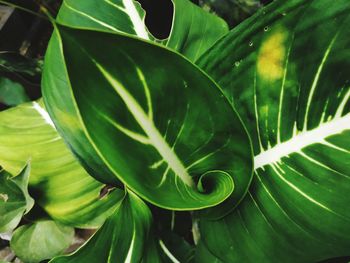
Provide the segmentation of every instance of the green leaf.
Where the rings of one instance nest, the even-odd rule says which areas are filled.
[[[201,224],[202,236],[210,251],[225,262],[259,262],[268,260],[272,262],[314,262],[329,258],[348,255],[350,244],[350,165],[350,101],[350,62],[349,57],[350,35],[350,1],[331,1],[327,0],[309,1],[297,1],[277,1],[235,29],[199,61],[200,66],[218,82],[241,116],[253,141],[254,150],[255,174],[253,182],[245,199],[233,213],[219,221],[211,222],[203,220]]]
[[[20,173],[20,174],[16,176],[11,178],[10,180],[14,182],[21,190],[25,197],[26,205],[26,210],[25,208],[26,213],[30,211],[34,205],[34,199],[29,195],[28,188],[29,180],[31,172],[31,165],[29,162],[23,169]]]
[[[22,226],[15,230],[10,243],[11,248],[19,259],[27,263],[36,263],[46,259],[50,259],[55,256],[60,254],[66,250],[70,246],[73,241],[74,233],[74,229],[70,227],[62,225],[54,221],[49,220],[45,220]]]
[[[111,262],[160,262],[159,256],[154,250],[156,248],[151,246],[155,243],[147,241],[152,239],[151,225],[152,221],[152,216],[147,206],[135,195],[131,192],[128,192],[124,199],[120,202],[118,207],[113,214],[95,234],[90,240],[74,253],[70,255],[57,257],[50,261],[52,263],[57,263],[76,262],[81,263],[86,262],[90,263]]]
[[[161,207],[181,210],[205,208],[219,204],[229,196],[233,189],[233,179],[239,187],[235,189],[230,202],[239,202],[246,190],[251,178],[251,156],[249,140],[238,116],[218,87],[210,78],[188,61],[179,55],[159,46],[121,35],[59,26],[56,30],[46,53],[43,81],[44,100],[49,112],[63,136],[79,157],[93,171],[104,169],[109,174],[92,174],[100,180],[109,181],[114,177],[126,184],[129,188],[148,201]],[[66,65],[65,76],[70,84],[62,83],[62,68],[58,69],[58,61],[62,61],[62,53]]]
[[[186,56],[189,60],[195,61],[206,51],[220,38],[228,32],[228,27],[225,21],[215,15],[208,13],[198,6],[192,3],[188,0],[173,0],[174,6],[174,13],[172,29],[169,37],[166,46],[175,50]]]
[[[145,13],[138,2],[133,0],[117,0],[119,1],[111,0],[100,1],[90,0],[64,0],[58,14],[57,19],[58,22],[65,25],[75,27],[81,27],[119,33],[125,33],[137,36],[143,39],[153,39],[148,32],[144,22],[145,17]]]
[[[15,177],[11,177],[8,173],[3,170],[0,171],[0,232],[7,232],[12,230],[18,225],[22,218],[24,214],[30,211],[34,204],[34,200],[29,196],[27,188],[28,184],[28,179],[30,172],[30,165],[28,165]]]
[[[150,40],[159,41],[149,34],[145,22],[145,13],[137,1],[129,0],[122,0],[116,1],[108,0],[104,1],[86,0],[64,0],[56,20],[61,24],[69,26],[90,29],[101,30],[111,32],[131,34],[146,40]],[[183,54],[191,60],[195,61],[203,53],[208,49],[221,37],[228,32],[228,27],[225,21],[218,17],[205,11],[188,0],[173,0],[174,10],[174,14],[171,32],[168,39],[160,42],[173,49]]]
[[[174,259],[173,260],[172,262],[176,262],[189,263],[193,262],[194,256],[194,247],[189,244],[185,239],[181,237],[176,234],[169,231],[169,232],[162,233],[161,239],[159,239],[159,243],[161,251],[170,259]]]
[[[28,96],[25,91],[24,87],[19,83],[6,78],[0,76],[0,103],[4,104],[8,106],[15,106],[24,102],[26,102],[30,100]]]
[[[72,155],[55,129],[47,113],[43,107],[41,102],[33,102],[24,104],[8,110],[0,112],[0,164],[6,170],[12,174],[18,174],[25,164],[27,160],[31,159],[31,167],[30,186],[38,202],[53,218],[74,226],[85,227],[95,227],[101,225],[105,219],[114,209],[114,205],[123,196],[123,191],[116,189],[101,199],[100,192],[105,186],[98,182],[88,175]]]
[[[196,248],[195,261],[197,263],[224,263],[220,259],[214,256],[206,247],[203,243],[204,242],[199,242],[199,243]]]

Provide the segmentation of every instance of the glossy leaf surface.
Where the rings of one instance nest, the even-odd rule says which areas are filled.
[[[125,33],[138,36],[143,39],[150,39],[152,38],[148,32],[144,22],[145,13],[138,2],[133,0],[106,0],[102,1],[88,0],[64,0],[57,17],[57,21],[62,24],[74,27],[80,27],[107,31],[119,33]]]
[[[145,13],[137,1],[129,0],[110,0],[106,1],[84,0],[64,0],[56,21],[62,24],[74,27],[87,28],[134,35],[142,39],[158,41],[153,38],[149,33],[145,24]],[[218,17],[205,11],[188,0],[173,0],[174,12],[171,31],[168,39],[159,42],[181,53],[191,60],[195,61],[203,53],[217,41],[221,37],[228,32],[228,27],[225,21]]]
[[[95,165],[108,168],[109,174],[120,180],[139,195],[158,206],[180,210],[204,208],[219,204],[229,196],[233,189],[232,177],[237,186],[229,202],[238,202],[244,194],[251,178],[251,160],[250,143],[238,116],[220,90],[205,74],[181,56],[164,48],[121,35],[94,31],[73,29],[60,26],[50,44],[46,57],[43,84],[44,98],[53,119],[62,130],[63,135],[78,155],[93,170]],[[64,54],[67,75],[70,85],[56,85],[61,77],[52,65],[56,65],[58,54]],[[74,107],[75,116],[62,111],[60,101],[61,97]],[[84,151],[86,139],[89,147],[95,151],[94,156]],[[102,174],[99,180],[111,180]]]
[[[211,252],[225,262],[315,262],[325,259],[349,254],[350,240],[350,195],[350,153],[350,106],[349,61],[350,33],[350,5],[348,1],[331,1],[327,0],[311,1],[277,1],[235,29],[199,61],[200,66],[218,82],[243,119],[253,140],[255,159],[255,174],[253,182],[245,199],[235,211],[221,220],[213,222],[202,221],[201,227],[203,239]]]
[[[75,226],[85,227],[99,226],[111,212],[115,203],[122,197],[123,192],[116,189],[108,195],[100,199],[100,193],[104,185],[96,181],[86,173],[70,152],[60,136],[59,136],[41,102],[33,102],[24,104],[8,110],[0,112],[0,165],[12,174],[18,174],[25,164],[27,160],[31,159],[31,168],[30,185],[34,193],[40,197],[37,201],[53,218]]]
[[[27,187],[28,187],[28,180],[30,172],[30,165],[27,165],[17,176],[13,177],[9,174],[3,170],[0,171],[0,232],[4,233],[12,230],[18,225],[22,218],[24,214],[30,211],[34,204],[34,201],[29,195]]]
[[[57,257],[50,261],[52,263],[61,263],[74,262],[82,263],[86,262],[90,263],[111,262],[146,262],[153,263],[162,262],[154,247],[149,247],[154,243],[149,241],[153,238],[151,231],[152,216],[147,206],[133,193],[129,192],[121,202],[113,214],[87,243],[73,254],[66,256]]]
[[[49,259],[65,251],[70,246],[73,241],[74,233],[74,229],[60,224],[54,221],[47,220],[43,221],[39,221],[32,224],[24,225],[15,230],[11,242],[11,248],[17,256],[23,261],[27,263],[36,263],[46,259]]]

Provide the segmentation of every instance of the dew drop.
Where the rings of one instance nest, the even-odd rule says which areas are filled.
[[[240,61],[236,61],[234,64],[236,68],[237,67],[240,65]]]
[[[251,47],[253,46],[253,42],[251,40],[249,43],[250,48]]]
[[[264,30],[266,33],[269,29],[269,27],[267,25],[265,28],[264,26]]]
[[[282,16],[286,16],[287,14],[288,13],[284,12],[283,11]]]

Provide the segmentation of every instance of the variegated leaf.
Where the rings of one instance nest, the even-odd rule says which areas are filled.
[[[243,119],[253,140],[255,157],[255,174],[253,182],[245,199],[235,211],[221,220],[215,222],[203,221],[201,227],[203,237],[210,251],[225,262],[253,262],[270,260],[274,262],[314,262],[333,257],[348,255],[350,245],[350,194],[350,99],[350,56],[350,27],[350,3],[345,0],[338,1],[322,0],[313,1],[296,0],[292,1],[277,1],[235,29],[199,61],[202,68],[218,82]]]
[[[74,226],[85,227],[95,227],[101,225],[105,219],[114,209],[114,204],[123,196],[123,191],[116,189],[108,195],[101,198],[100,193],[106,187],[95,180],[87,174],[74,157],[58,134],[48,114],[44,108],[41,101],[23,104],[5,111],[0,112],[0,165],[12,174],[18,174],[25,164],[27,160],[31,160],[30,186],[33,192],[39,197],[36,201],[55,219]]]
[[[118,34],[93,31],[57,26],[46,55],[43,83],[44,99],[50,114],[63,136],[94,176],[105,183],[121,181],[138,194],[147,200],[161,207],[181,210],[205,208],[219,204],[233,192],[233,180],[236,186],[229,202],[239,202],[244,194],[251,179],[251,156],[249,140],[238,116],[216,85],[208,76],[182,57],[162,47]]]

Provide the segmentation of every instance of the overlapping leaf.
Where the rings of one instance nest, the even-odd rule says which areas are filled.
[[[138,2],[131,0],[106,0],[102,1],[88,0],[64,0],[56,21],[62,24],[74,27],[87,28],[134,35],[145,40],[152,40],[156,41],[149,32],[145,24],[145,13]],[[174,9],[174,13],[171,30],[169,37],[161,43],[183,54],[191,60],[195,61],[203,53],[208,49],[221,37],[228,32],[228,27],[225,21],[218,17],[205,11],[188,0],[173,0]]]
[[[233,189],[232,177],[237,186],[229,202],[238,202],[246,190],[251,178],[251,159],[250,144],[245,131],[237,115],[218,87],[201,71],[182,57],[164,48],[121,35],[59,26],[51,40],[46,56],[43,83],[44,98],[50,114],[75,152],[91,170],[103,167],[109,172],[107,178],[103,173],[96,177],[107,182],[113,177],[117,178],[142,197],[158,206],[182,210],[209,207],[220,203],[230,195]],[[62,77],[68,79],[70,83],[62,82]],[[95,152],[90,152],[87,147]]]
[[[350,6],[348,1],[331,1],[327,0],[311,1],[296,0],[296,1],[277,1],[235,29],[199,61],[200,66],[218,82],[243,119],[253,140],[255,157],[255,176],[246,198],[234,212],[221,220],[213,222],[202,221],[201,228],[203,238],[210,251],[225,262],[314,262],[324,259],[349,254],[350,240],[350,210],[348,209],[350,200],[350,156],[349,152],[350,130],[350,77],[349,40]]]
[[[74,27],[81,27],[120,33],[125,33],[138,36],[140,38],[149,40],[153,38],[148,32],[144,22],[145,17],[145,13],[138,2],[133,0],[105,0],[101,1],[89,0],[64,0],[57,17],[57,21],[62,24]]]
[[[152,221],[152,216],[147,206],[133,193],[129,192],[121,202],[113,214],[88,242],[82,247],[71,255],[58,257],[50,261],[51,263],[84,262],[92,263],[109,262],[145,262],[153,263],[162,262],[152,235],[151,227]]]
[[[11,231],[18,225],[22,218],[25,213],[28,213],[33,206],[34,205],[34,201],[29,194],[27,190],[30,171],[30,165],[27,165],[17,176],[13,177],[1,168],[0,175],[0,232],[6,232]]]
[[[115,190],[105,197],[100,198],[100,193],[104,186],[89,176],[74,158],[55,129],[47,113],[43,107],[41,102],[33,102],[24,104],[0,113],[0,165],[12,174],[18,174],[28,159],[31,159],[31,166],[30,184],[34,193],[38,198],[37,202],[54,218],[69,224],[82,227],[87,226],[99,226],[111,212],[115,203],[122,197],[124,191]]]
[[[172,28],[168,39],[166,42],[166,46],[175,50],[182,54],[192,61],[195,61],[219,39],[228,32],[228,27],[225,21],[218,17],[205,11],[201,8],[187,0],[173,0],[174,8],[174,12]]]
[[[0,76],[0,103],[9,106],[15,106],[22,103],[26,102],[30,100],[28,96],[25,91],[24,87],[22,85],[7,78],[3,77]]]
[[[169,231],[170,232],[164,232],[159,239],[159,250],[170,259],[172,259],[171,262],[191,263],[195,261],[194,260],[195,247],[191,245],[183,238],[178,235],[174,233]]]
[[[60,224],[54,221],[48,220],[45,220],[21,226],[15,230],[11,242],[11,248],[20,259],[27,263],[36,263],[48,259],[50,259],[55,256],[62,253],[72,244],[74,235],[74,229]]]

